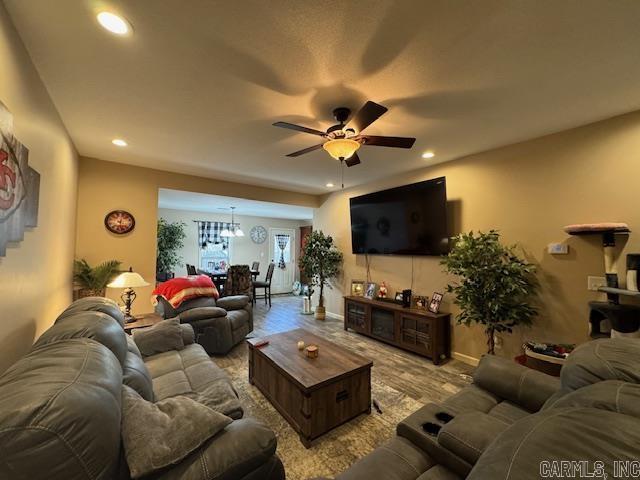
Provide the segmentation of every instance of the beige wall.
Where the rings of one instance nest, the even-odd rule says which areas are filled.
[[[0,320],[0,373],[28,350],[36,337],[52,323],[58,312],[70,302],[72,289],[72,264],[74,247],[77,156],[74,148],[54,106],[4,7],[0,1],[0,99],[14,115],[14,134],[30,151],[29,164],[41,174],[40,198],[38,227],[26,231],[23,241],[10,246],[5,257],[0,259],[0,297],[2,301],[2,314]]]
[[[305,221],[242,215],[235,215],[235,222],[239,223],[246,236],[231,239],[231,250],[232,256],[231,261],[235,264],[246,264],[251,265],[253,261],[260,261],[261,279],[271,259],[269,255],[269,240],[261,244],[257,244],[252,241],[249,235],[251,228],[258,225],[265,227],[268,232],[270,228],[285,228],[294,230],[296,237],[295,251],[299,252],[300,245],[299,232],[299,226],[310,225],[311,221]],[[186,275],[185,263],[198,265],[199,253],[197,224],[192,220],[230,222],[231,217],[227,214],[195,212],[191,211],[170,209],[158,209],[158,216],[170,222],[180,221],[185,223],[187,236],[184,241],[184,246],[179,253],[183,260],[182,264],[175,269],[176,275]]]
[[[78,197],[78,224],[76,242],[76,258],[84,258],[91,264],[113,259],[122,261],[124,267],[131,267],[152,284],[155,276],[156,242],[156,224],[158,216],[158,189],[163,188],[246,198],[257,200],[316,207],[318,200],[316,196],[184,175],[86,158],[80,158]],[[136,229],[126,236],[113,235],[106,230],[103,223],[105,214],[114,209],[123,209],[131,212],[136,220]],[[150,298],[153,287],[137,289],[138,299],[134,305],[134,314],[152,311]],[[118,300],[120,292],[107,290],[107,296]]]
[[[640,250],[640,213],[636,196],[640,182],[640,111],[587,126],[479,154],[330,195],[316,211],[313,228],[334,235],[341,250],[345,252],[344,275],[338,282],[338,289],[328,292],[328,312],[342,314],[341,295],[347,291],[351,280],[366,278],[364,256],[351,255],[348,197],[445,175],[455,231],[499,229],[506,242],[520,244],[532,262],[538,264],[541,289],[542,310],[532,330],[520,330],[506,339],[502,354],[515,355],[524,339],[583,343],[588,337],[588,301],[605,298],[602,294],[586,291],[587,275],[603,275],[601,240],[596,237],[569,237],[561,231],[564,225],[583,222],[626,221],[634,232],[625,246],[618,270],[624,272],[624,254]],[[371,281],[389,283],[392,291],[410,287],[411,257],[371,256]],[[448,281],[436,257],[414,257],[414,292],[430,296],[435,291],[443,292]],[[486,350],[481,329],[456,326],[453,331],[453,351],[476,358]],[[549,242],[568,242],[570,255],[550,256],[545,249]],[[442,308],[446,311],[456,311],[447,295]]]

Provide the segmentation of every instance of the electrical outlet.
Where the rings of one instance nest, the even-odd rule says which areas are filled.
[[[547,249],[548,249],[548,253],[552,255],[565,255],[569,253],[569,247],[567,244],[561,243],[549,243]]]
[[[601,287],[605,287],[607,285],[605,277],[595,276],[588,276],[588,287],[587,285],[588,290],[595,291],[599,291],[597,290]]]

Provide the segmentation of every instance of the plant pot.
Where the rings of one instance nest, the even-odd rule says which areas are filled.
[[[105,295],[105,289],[100,290],[96,289],[82,288],[84,289],[81,289],[77,290],[77,298],[94,297],[104,297]]]
[[[315,312],[315,318],[318,320],[325,320],[326,316],[326,310],[324,306],[317,306]]]

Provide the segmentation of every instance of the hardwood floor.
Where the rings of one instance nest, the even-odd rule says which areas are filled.
[[[248,349],[245,343],[238,345],[226,357],[214,357],[215,362],[230,374],[248,415],[260,419],[274,430],[278,438],[278,454],[284,462],[288,480],[299,480],[320,476],[334,476],[394,435],[396,423],[426,403],[442,401],[467,384],[473,368],[456,360],[451,360],[440,366],[434,366],[430,360],[349,331],[344,331],[342,320],[328,318],[324,321],[316,321],[312,315],[300,314],[302,298],[290,296],[274,297],[272,308],[268,308],[259,300],[254,310],[254,331],[249,337],[257,337],[298,328],[302,328],[373,360],[372,379],[372,396],[380,404],[383,414],[374,413],[362,415],[319,438],[308,450],[303,447],[296,433],[256,388],[248,384]]]

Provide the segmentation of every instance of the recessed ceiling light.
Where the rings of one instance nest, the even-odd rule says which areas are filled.
[[[126,141],[122,139],[113,139],[111,143],[119,147],[125,147],[128,145]]]
[[[110,32],[119,35],[125,35],[129,33],[131,29],[129,22],[124,18],[113,13],[107,12],[101,12],[97,15],[97,19],[101,26]]]
[[[435,156],[434,152],[430,151],[429,151],[422,153],[422,158],[429,159],[429,158],[433,158]]]
[[[333,188],[334,186],[334,184],[332,183],[327,183],[326,186],[328,188]]]

